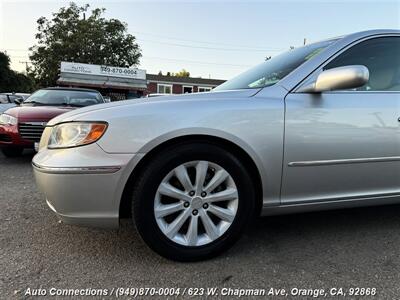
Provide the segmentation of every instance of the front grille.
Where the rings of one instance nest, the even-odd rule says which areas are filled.
[[[12,140],[11,136],[10,136],[6,134],[0,134],[0,141],[3,142],[12,142]]]
[[[33,122],[31,123],[20,123],[19,126],[19,132],[22,138],[33,142],[39,142],[42,134],[44,130],[46,124],[41,122],[35,123],[37,122]]]

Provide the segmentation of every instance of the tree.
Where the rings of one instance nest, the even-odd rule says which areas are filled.
[[[182,69],[182,70],[176,73],[173,73],[168,71],[165,76],[169,76],[182,77],[190,77],[190,72],[189,72],[184,69]],[[159,75],[163,75],[161,69],[158,74]]]
[[[182,70],[174,74],[173,75],[173,76],[178,77],[190,77],[190,72],[189,72],[184,69],[182,69]]]
[[[116,19],[107,19],[103,17],[105,10],[104,8],[97,8],[89,11],[89,5],[79,6],[71,1],[70,6],[60,8],[58,12],[52,14],[53,18],[49,19],[42,17],[37,20],[38,28],[38,32],[35,36],[37,44],[30,48],[32,52],[30,56],[33,66],[31,71],[41,86],[50,86],[55,84],[56,82],[61,61],[68,61],[93,64],[108,65],[123,67],[129,67],[133,65],[137,65],[141,56],[141,51],[134,36],[127,33],[127,24]]]
[[[4,52],[0,52],[0,92],[32,92],[35,88],[34,81],[30,77],[25,75],[21,73],[16,72],[10,69],[10,59],[8,55]]]

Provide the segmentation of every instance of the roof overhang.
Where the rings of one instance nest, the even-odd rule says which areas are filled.
[[[58,84],[63,85],[68,85],[84,87],[99,88],[108,88],[126,90],[147,90],[147,80],[135,79],[121,78],[102,76],[92,75],[78,74],[68,73],[62,72],[59,79],[57,81]]]

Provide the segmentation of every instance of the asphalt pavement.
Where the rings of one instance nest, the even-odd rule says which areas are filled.
[[[330,291],[326,298],[343,299],[330,295],[331,288],[342,288],[348,292],[350,288],[376,288],[376,295],[372,297],[352,297],[347,294],[347,298],[400,299],[400,205],[260,218],[253,223],[243,237],[231,250],[212,260],[194,263],[177,263],[160,257],[147,248],[138,236],[129,220],[123,221],[119,230],[93,229],[62,224],[46,205],[43,197],[36,188],[30,162],[34,153],[28,152],[23,157],[10,159],[0,155],[0,299],[37,299],[26,295],[27,290],[43,289],[48,294],[37,298],[50,298],[49,289],[88,289],[147,288],[180,288],[187,293],[198,294],[195,298],[204,298],[203,289],[217,287],[219,293],[216,298],[231,299],[222,295],[222,290],[255,289],[285,289],[287,296],[269,297],[274,299],[293,298],[292,289],[322,289]]]

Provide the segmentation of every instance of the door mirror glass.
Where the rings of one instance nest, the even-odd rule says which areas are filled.
[[[349,65],[351,66],[346,66],[334,68],[324,71],[318,75],[317,79],[313,82],[307,85],[300,88],[297,92],[304,93],[320,93],[326,91],[331,91],[348,89],[352,89],[360,87],[364,85],[368,82],[369,78],[369,73],[368,68],[362,65]]]

